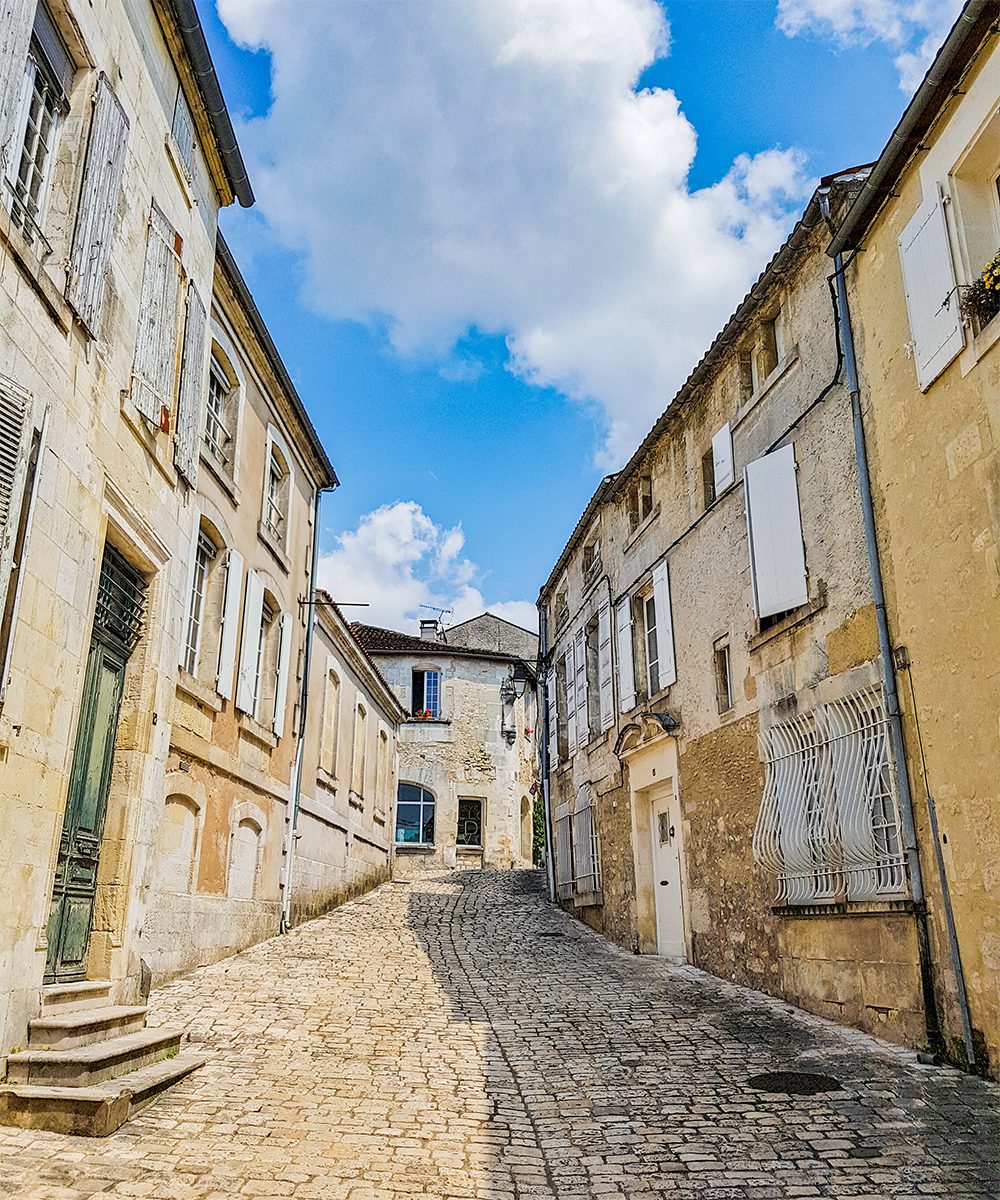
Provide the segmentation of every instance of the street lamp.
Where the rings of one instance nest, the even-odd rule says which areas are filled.
[[[516,729],[513,722],[508,726],[507,719],[508,710],[512,712],[515,701],[524,695],[528,680],[527,671],[523,663],[519,662],[511,666],[508,676],[504,678],[500,686],[501,710],[501,734],[509,746],[513,745],[516,739]]]

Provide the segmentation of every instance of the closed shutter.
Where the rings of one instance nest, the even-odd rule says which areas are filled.
[[[563,661],[564,665],[567,708],[566,714],[568,751],[571,756],[577,747],[577,732],[576,677],[574,643],[571,638],[567,643],[567,647]]]
[[[576,635],[573,645],[574,649],[576,680],[576,716],[577,739],[578,745],[582,746],[589,740],[588,687],[586,664],[586,637],[585,632],[582,628]]]
[[[31,433],[30,413],[31,403],[29,394],[12,380],[0,376],[0,614],[5,605],[12,567],[30,451]]]
[[[7,175],[13,152],[12,144],[17,128],[25,75],[25,69],[37,0],[0,0],[0,179]]]
[[[182,611],[182,620],[179,641],[179,662],[182,667],[186,665],[188,635],[193,604],[194,583],[197,566],[197,561],[200,538],[200,525],[199,514],[195,510],[194,517],[194,529],[187,567],[184,605]],[[201,618],[204,620],[204,605]]]
[[[222,613],[222,622],[216,690],[223,699],[232,699],[239,623],[239,612],[243,575],[243,556],[232,548],[228,553]]]
[[[797,490],[794,448],[789,444],[747,465],[745,472],[746,509],[752,582],[755,611],[758,619],[795,608],[808,601],[806,568]]]
[[[131,393],[132,401],[140,413],[156,426],[160,424],[162,407],[172,408],[176,367],[180,290],[180,265],[176,250],[178,236],[154,203],[150,212],[139,314],[139,321]]]
[[[288,691],[290,657],[293,619],[289,612],[281,615],[278,661],[272,729],[276,737],[281,737],[283,732]]]
[[[635,706],[635,682],[632,635],[632,617],[631,598],[627,597],[616,604],[616,643],[619,704],[621,713],[629,713]]]
[[[558,766],[559,762],[558,743],[558,710],[556,673],[554,669],[548,672],[546,686],[547,704],[549,771],[554,771]]]
[[[103,72],[97,84],[86,160],[83,175],[67,280],[66,297],[89,332],[96,336],[102,307],[124,165],[129,128],[128,119]]]
[[[256,707],[257,677],[257,666],[263,608],[264,585],[260,576],[252,570],[247,573],[246,599],[245,597],[235,703],[237,708],[246,713],[253,715]]]
[[[944,207],[939,198],[930,203],[924,203],[907,225],[898,241],[918,385],[925,391],[964,346],[964,335]]]
[[[734,482],[734,463],[731,428],[728,422],[714,436],[712,442],[713,468],[715,490],[717,495]]]
[[[658,681],[661,689],[675,683],[677,676],[668,567],[666,562],[661,562],[654,569],[652,573],[654,606],[656,618],[656,641],[658,656]]]
[[[183,351],[174,448],[174,463],[182,477],[193,487],[196,481],[199,450],[200,419],[206,384],[206,308],[192,283],[188,289]]]
[[[606,600],[601,603],[598,614],[598,672],[600,692],[600,726],[603,733],[614,723],[614,696],[612,662],[612,628],[610,603]]]

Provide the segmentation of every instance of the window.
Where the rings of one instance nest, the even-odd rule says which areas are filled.
[[[233,443],[236,423],[238,396],[238,387],[231,376],[217,347],[213,347],[210,366],[204,445],[210,457],[231,477],[234,469]]]
[[[188,181],[192,179],[195,147],[195,138],[193,118],[182,89],[178,87],[171,127],[171,133],[185,170]]]
[[[790,905],[899,897],[905,894],[904,861],[889,753],[888,719],[881,687],[874,686],[766,729],[761,736],[761,756],[765,766],[765,787],[753,841],[755,860],[777,877],[777,902]]]
[[[265,486],[264,515],[264,526],[270,537],[277,542],[284,544],[286,514],[286,499],[287,491],[285,484],[287,473],[280,453],[276,448],[272,447],[268,462]]]
[[[365,794],[367,762],[367,712],[364,706],[360,704],[356,708],[355,715],[351,789],[358,798],[363,798]]]
[[[751,574],[755,612],[762,628],[767,617],[779,617],[808,601],[808,591],[803,537],[799,509],[794,448],[789,444],[747,465],[744,476]]]
[[[599,570],[601,558],[600,542],[598,538],[594,538],[584,546],[582,560],[583,569],[585,576],[589,578]]]
[[[275,736],[280,738],[283,733],[290,664],[293,620],[290,613],[278,614],[278,603],[274,596],[265,590],[264,580],[258,572],[250,571],[247,575],[235,703],[237,708],[262,724],[269,725]]]
[[[411,711],[413,716],[428,719],[438,719],[440,715],[440,672],[436,670],[412,670],[411,691],[412,702]]]
[[[741,401],[746,401],[752,398],[755,388],[755,376],[752,349],[746,348],[738,354],[738,369],[739,393]]]
[[[600,637],[598,618],[595,616],[587,625],[585,631],[585,649],[587,720],[590,735],[597,735],[602,729],[601,708]]]
[[[728,712],[733,707],[734,701],[732,686],[730,658],[730,649],[727,642],[716,642],[714,649],[714,668],[718,710],[720,714]]]
[[[575,811],[569,813],[569,803],[556,810],[555,827],[555,871],[557,895],[559,899],[569,899],[575,896],[591,898],[601,889],[599,849],[590,787],[585,786],[578,792]]]
[[[648,473],[640,476],[632,482],[626,494],[626,502],[630,532],[634,532],[651,514],[653,510],[652,488],[651,477]]]
[[[708,450],[702,457],[701,463],[703,504],[706,509],[712,505],[716,498],[715,472],[713,454],[712,450]]]
[[[416,845],[433,846],[435,829],[435,798],[431,792],[417,785],[402,782],[398,785],[395,842],[400,845]]]
[[[757,371],[755,390],[759,389],[778,366],[784,354],[784,341],[782,316],[780,310],[769,319],[763,321],[759,330],[756,357]]]
[[[231,844],[227,892],[231,898],[245,900],[255,899],[258,891],[258,880],[262,839],[262,828],[256,821],[248,818],[239,821],[232,835]]]
[[[47,254],[50,249],[41,231],[51,178],[59,126],[69,107],[68,98],[74,71],[69,53],[45,5],[38,4],[24,75],[20,112],[6,179],[7,200],[13,222],[30,246],[41,242],[43,251]]]
[[[556,689],[557,739],[558,757],[560,761],[565,761],[569,755],[569,734],[568,673],[572,668],[571,663],[565,654],[557,660],[555,675]]]
[[[565,588],[556,594],[553,606],[553,614],[552,616],[554,629],[558,630],[569,620],[569,611],[567,595]]]
[[[340,679],[336,671],[332,668],[327,671],[325,690],[320,766],[333,777],[337,778],[339,739],[339,729],[341,714],[341,692]]]
[[[651,696],[659,691],[659,656],[657,640],[657,628],[655,600],[653,594],[649,594],[639,598],[644,655],[645,653],[647,695]]]
[[[259,716],[266,675],[268,674],[267,651],[269,640],[269,634],[275,625],[275,610],[271,603],[265,598],[261,611],[261,618],[258,630],[258,635],[254,681],[254,717]]]
[[[217,547],[202,529],[198,535],[189,606],[183,666],[189,674],[196,676],[197,672],[203,625],[205,620],[209,576],[210,571],[217,554]]]
[[[482,849],[483,844],[483,799],[460,797],[458,803],[458,817],[456,841],[457,846]]]

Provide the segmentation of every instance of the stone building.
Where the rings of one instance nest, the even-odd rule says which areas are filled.
[[[400,872],[468,866],[508,867],[532,863],[533,798],[537,790],[535,757],[537,716],[535,685],[536,638],[511,626],[496,649],[453,644],[440,633],[437,620],[422,621],[420,638],[359,623],[351,627],[359,643],[375,661],[407,715],[399,731],[398,790],[394,834],[395,871]],[[496,637],[498,628],[480,618],[459,628],[459,637]]]
[[[951,1058],[1000,1075],[1000,730],[1000,353],[1000,294],[982,287],[981,277],[1000,252],[1000,201],[996,184],[1000,147],[1000,53],[995,34],[1000,5],[976,0],[967,4],[829,250],[847,262],[846,276],[861,369],[858,404],[870,450],[890,641],[894,651],[932,938],[933,964],[943,1034]]]
[[[309,595],[320,492],[336,485],[336,476],[223,238],[220,234],[210,323],[208,383],[199,405],[199,464],[189,520],[188,568],[169,732],[170,736],[148,905],[138,950],[157,981],[215,960],[280,931],[287,826],[293,802],[304,650],[312,610],[301,600]]]
[[[865,180],[864,171],[824,180],[787,240],[623,470],[602,482],[540,593],[549,731],[546,749],[557,895],[584,920],[627,948],[685,961],[830,1017],[913,1045],[925,1041],[927,1025],[921,970],[922,919],[907,870],[906,816],[889,724],[848,392],[829,282],[827,211],[837,215]]]

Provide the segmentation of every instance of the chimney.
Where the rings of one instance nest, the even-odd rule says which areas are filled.
[[[438,641],[438,635],[439,623],[436,618],[420,619],[420,635],[421,639]]]

